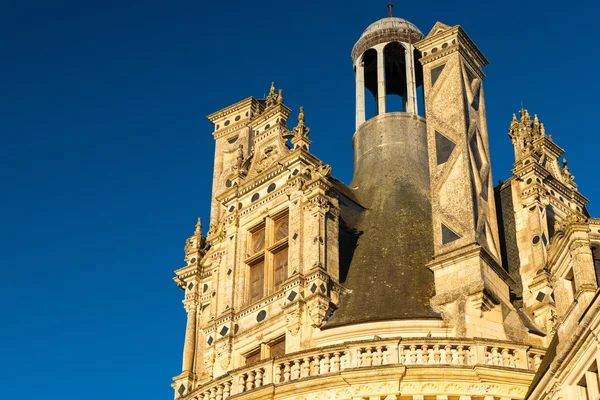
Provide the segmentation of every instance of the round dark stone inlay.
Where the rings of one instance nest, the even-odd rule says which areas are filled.
[[[270,193],[276,189],[276,185],[277,184],[274,183],[270,184],[267,190],[268,193]]]
[[[261,310],[257,315],[256,319],[257,319],[258,322],[262,322],[266,318],[267,314],[265,310]]]
[[[538,244],[540,240],[540,237],[536,235],[532,240],[533,245],[534,244]]]
[[[259,193],[255,193],[251,198],[251,202],[255,202],[256,201],[260,198],[260,194]]]

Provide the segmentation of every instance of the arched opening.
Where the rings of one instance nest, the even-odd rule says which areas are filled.
[[[373,49],[368,49],[363,55],[364,80],[365,94],[365,114],[366,120],[370,119],[378,114],[377,103],[377,97],[378,93],[377,86],[377,52]],[[367,90],[371,93],[372,101],[367,101]]]
[[[385,83],[386,91],[386,112],[406,112],[408,95],[407,90],[407,78],[406,55],[404,46],[398,42],[392,42],[387,44],[384,48]]]
[[[423,70],[421,62],[419,61],[422,56],[420,51],[415,49],[413,54],[415,73],[416,98],[417,112],[418,115],[425,117],[425,100],[424,96],[423,75]]]

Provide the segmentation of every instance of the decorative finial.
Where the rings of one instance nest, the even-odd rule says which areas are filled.
[[[393,14],[393,5],[392,1],[389,1],[388,6],[388,18],[392,18]]]
[[[299,126],[301,125],[304,126],[305,118],[304,112],[304,108],[305,107],[301,106],[300,107],[298,118]]]
[[[278,94],[277,100],[277,104],[283,104],[283,102],[282,89],[279,89]]]
[[[197,235],[201,235],[202,226],[201,219],[199,216],[196,225],[195,234]]]
[[[294,146],[294,148],[301,147],[307,150],[311,142],[307,137],[310,132],[310,128],[306,127],[305,122],[304,108],[305,107],[301,106],[298,116],[298,125],[294,128],[292,132],[293,136],[292,141],[291,141]]]
[[[266,106],[269,107],[277,103],[277,96],[275,92],[275,86],[274,82],[272,82],[269,93],[266,99]]]

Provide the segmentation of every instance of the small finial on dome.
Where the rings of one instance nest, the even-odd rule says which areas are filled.
[[[391,18],[393,14],[392,12],[393,8],[393,4],[392,1],[389,1],[388,6],[388,17]]]

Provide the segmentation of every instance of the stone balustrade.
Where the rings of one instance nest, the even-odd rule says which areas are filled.
[[[306,378],[338,373],[345,370],[391,365],[404,365],[408,367],[447,366],[488,366],[536,371],[540,364],[544,353],[543,349],[505,342],[482,339],[426,338],[394,339],[382,339],[369,341],[349,342],[339,345],[313,349],[283,356],[276,359],[267,359],[255,364],[232,371],[226,375],[201,386],[192,392],[188,397],[197,400],[225,400],[231,396],[254,390],[270,384],[279,385]]]

